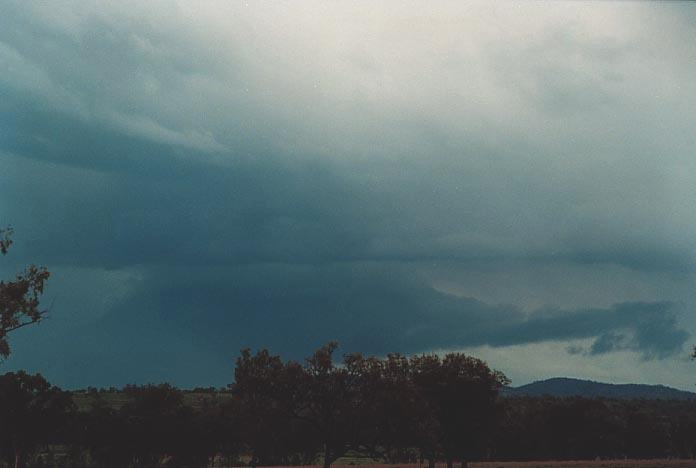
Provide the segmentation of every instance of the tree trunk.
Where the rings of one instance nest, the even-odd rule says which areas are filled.
[[[447,468],[453,468],[453,459],[449,457],[447,457],[446,462]]]
[[[428,459],[428,468],[435,468],[436,466],[435,460],[434,456],[433,456]]]
[[[24,462],[21,449],[15,449],[15,461],[14,468],[24,468]]]
[[[325,444],[324,457],[323,464],[323,468],[330,468],[332,461],[332,456],[331,451],[328,445],[329,444]]]
[[[466,460],[462,460],[461,463],[461,468],[468,468],[469,466],[467,461]]]
[[[323,468],[330,468],[331,464],[346,454],[347,448],[344,444],[336,443],[335,445],[326,443],[328,444],[324,444],[325,449],[324,454]]]

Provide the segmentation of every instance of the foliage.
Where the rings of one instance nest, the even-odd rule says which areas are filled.
[[[109,406],[99,392],[92,392],[93,401],[90,412],[84,423],[85,430],[81,439],[82,444],[88,449],[92,459],[98,466],[106,468],[129,466],[136,467],[150,467],[164,465],[171,467],[206,467],[211,456],[223,451],[224,438],[228,436],[227,428],[222,422],[222,408],[218,405],[209,405],[196,411],[184,404],[183,392],[167,384],[160,385],[128,386],[122,390],[128,401],[118,409]]]
[[[412,358],[413,379],[437,423],[435,436],[450,468],[455,457],[463,460],[483,457],[483,451],[487,446],[487,441],[495,422],[495,405],[499,389],[510,382],[501,372],[491,370],[484,361],[459,353],[451,353],[442,358],[436,355],[423,355]]]
[[[243,403],[243,407],[255,415],[258,426],[246,435],[254,454],[267,454],[266,445],[279,446],[279,440],[260,428],[285,427],[292,422],[306,425],[306,437],[322,448],[324,467],[351,451],[381,456],[419,444],[433,459],[436,447],[442,447],[450,460],[461,455],[471,456],[476,451],[460,449],[467,444],[478,447],[476,437],[486,433],[484,429],[490,426],[491,413],[499,388],[508,381],[502,374],[490,370],[483,361],[460,354],[451,354],[442,359],[435,355],[417,356],[409,359],[395,353],[383,359],[355,354],[345,355],[341,366],[334,365],[333,358],[337,345],[332,342],[320,348],[301,365],[291,361],[285,362],[263,349],[253,356],[249,350],[243,350],[235,371],[234,393]]]
[[[399,464],[427,459],[430,463],[478,460],[581,460],[629,458],[693,458],[696,454],[696,401],[622,400],[587,398],[516,397],[499,399],[498,391],[508,380],[478,359],[461,354],[405,356],[394,354],[380,357],[346,354],[339,363],[334,361],[336,345],[330,342],[301,363],[281,359],[265,350],[242,352],[235,367],[235,381],[229,391],[183,391],[166,384],[73,392],[79,411],[68,394],[52,386],[41,377],[19,372],[0,377],[0,453],[8,463],[29,468],[152,468],[157,467],[200,468],[213,466],[330,464],[340,457],[354,461],[375,459]]]
[[[44,289],[44,284],[51,274],[45,268],[31,265],[23,273],[18,274],[12,281],[0,281],[0,357],[7,357],[10,353],[10,347],[6,337],[9,333],[23,327],[41,321],[46,311],[39,309],[39,298]],[[12,228],[0,229],[0,254],[6,255],[12,243]]]
[[[5,459],[13,460],[17,468],[24,466],[26,460],[40,444],[61,442],[60,433],[66,428],[69,417],[74,408],[70,395],[51,385],[39,374],[33,376],[21,371],[14,373],[8,373],[0,377],[0,449]]]

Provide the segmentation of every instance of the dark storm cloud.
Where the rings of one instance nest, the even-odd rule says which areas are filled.
[[[7,271],[31,261],[78,272],[69,282],[55,278],[78,324],[73,331],[57,303],[52,351],[61,349],[103,383],[162,377],[189,383],[218,380],[240,346],[267,346],[298,357],[327,339],[340,339],[345,349],[379,353],[488,345],[495,347],[580,339],[590,340],[587,356],[629,350],[648,360],[678,354],[689,336],[678,306],[663,297],[596,308],[573,305],[533,310],[440,293],[425,274],[446,265],[454,271],[483,265],[504,270],[506,262],[522,265],[530,275],[545,265],[619,266],[619,272],[690,274],[694,272],[692,198],[692,109],[682,107],[693,73],[680,63],[691,53],[665,39],[659,51],[635,31],[660,27],[671,15],[652,17],[637,6],[627,12],[600,4],[601,25],[584,12],[567,28],[568,12],[558,10],[520,17],[503,8],[451,11],[434,6],[432,19],[394,15],[391,10],[311,7],[240,9],[227,4],[132,3],[126,6],[65,2],[61,8],[28,2],[9,2],[0,20],[0,221],[14,224],[17,240]],[[52,364],[63,381],[80,386],[79,371],[20,341],[18,359]],[[114,293],[107,303],[98,302],[93,287]],[[510,25],[493,33],[488,26],[492,19]],[[662,81],[653,76],[660,63],[666,77]]]
[[[423,75],[399,81],[404,96],[420,100],[400,103],[419,112],[395,110],[385,90],[370,99],[371,84],[384,80],[374,56],[364,52],[344,63],[342,56],[324,58],[347,67],[345,76],[330,76],[338,86],[366,79],[365,89],[345,101],[341,88],[318,91],[295,73],[329,73],[317,57],[303,66],[287,62],[305,44],[288,41],[288,56],[279,56],[270,37],[256,38],[251,56],[242,32],[251,24],[238,14],[228,29],[188,22],[184,6],[143,8],[139,15],[122,8],[79,10],[79,2],[68,3],[63,11],[11,2],[1,22],[2,55],[9,71],[4,77],[2,150],[24,157],[90,169],[104,175],[74,173],[64,181],[53,181],[50,198],[65,196],[65,210],[50,208],[46,220],[78,227],[80,254],[54,246],[56,229],[31,246],[34,252],[53,252],[61,262],[116,266],[164,262],[208,262],[392,260],[425,260],[498,258],[616,264],[639,270],[693,271],[694,262],[688,237],[694,226],[680,226],[660,167],[631,115],[613,129],[617,140],[592,136],[596,118],[577,113],[554,97],[558,93],[588,102],[593,92],[601,103],[615,94],[614,108],[621,109],[630,103],[615,87],[625,75],[593,75],[591,71],[631,57],[636,51],[630,40],[616,40],[605,45],[559,27],[518,50],[492,49],[497,66],[477,73],[505,73],[538,83],[539,88],[516,90],[534,111],[579,120],[580,139],[574,134],[560,146],[549,130],[530,127],[525,135],[504,126],[507,113],[496,114],[501,121],[489,128],[474,126],[488,111],[465,96],[454,102],[425,79],[441,67],[446,76],[459,73],[458,63],[423,63]],[[270,53],[285,73],[258,70]],[[20,190],[8,195],[8,218],[19,224],[10,197],[30,197]],[[550,57],[555,67],[553,92],[545,93]],[[73,178],[100,178],[101,187],[81,187]],[[451,128],[452,119],[475,115],[458,128]],[[46,207],[46,188],[35,188],[37,197]],[[268,11],[280,34],[285,23]],[[159,22],[146,21],[162,11],[168,12]],[[527,58],[521,68],[509,53]],[[411,63],[391,63],[381,64],[399,69]],[[504,98],[510,90],[494,87],[494,91]],[[566,57],[578,54],[582,65]],[[557,136],[568,133],[565,121]],[[604,104],[593,109],[603,116]],[[347,29],[333,34],[358,34]],[[451,45],[451,53],[465,53]]]
[[[619,349],[630,349],[642,353],[645,358],[662,358],[680,351],[689,335],[677,322],[678,306],[672,302],[652,303],[621,303],[606,309],[585,309],[577,310],[547,309],[525,312],[512,305],[490,305],[472,298],[457,297],[434,290],[401,265],[354,262],[348,266],[336,265],[322,267],[275,265],[246,266],[229,269],[157,269],[144,284],[148,288],[135,294],[127,305],[118,307],[113,318],[118,322],[139,304],[146,304],[145,310],[157,311],[162,323],[173,322],[172,329],[188,333],[198,329],[201,341],[209,343],[215,335],[226,343],[260,346],[267,342],[288,350],[307,352],[323,340],[335,338],[343,342],[346,348],[376,353],[420,351],[486,345],[499,347],[554,340],[566,340],[598,337],[592,352],[599,353]],[[610,333],[620,333],[627,338],[623,346],[600,348]],[[211,311],[205,320],[198,320],[200,310]]]
[[[67,385],[79,385],[85,372],[102,385],[109,385],[127,378],[140,381],[159,378],[189,386],[202,382],[220,385],[229,382],[233,360],[241,347],[266,348],[299,360],[328,340],[339,340],[343,352],[357,351],[380,354],[397,351],[409,353],[443,349],[482,346],[500,347],[552,341],[592,339],[591,353],[598,354],[620,350],[636,351],[645,359],[665,358],[680,352],[689,335],[676,321],[679,307],[672,303],[621,303],[605,309],[523,311],[514,306],[487,304],[472,298],[460,298],[436,291],[416,278],[404,266],[357,263],[318,267],[271,264],[231,267],[161,267],[149,270],[136,290],[124,300],[114,304],[106,315],[92,324],[83,326],[70,342],[62,344],[60,361],[42,354],[40,360],[51,362],[52,371]],[[196,370],[182,375],[181,368]],[[95,349],[85,356],[84,349]]]
[[[4,208],[5,216],[31,239],[31,256],[44,262],[116,267],[151,263],[206,264],[263,262],[316,263],[361,260],[413,261],[515,259],[544,262],[564,260],[581,264],[614,263],[641,270],[692,271],[693,257],[679,246],[647,236],[630,232],[581,235],[589,226],[555,239],[570,227],[557,226],[557,234],[548,235],[553,226],[528,224],[524,218],[543,208],[551,212],[562,209],[557,200],[544,199],[537,188],[521,184],[499,172],[500,180],[474,169],[480,180],[455,165],[438,162],[401,161],[396,163],[362,161],[359,165],[303,155],[277,153],[260,144],[239,146],[240,156],[231,155],[225,165],[208,161],[204,154],[138,138],[125,138],[117,132],[85,124],[73,118],[45,113],[10,101],[4,104],[15,124],[7,126],[9,136],[5,141]],[[42,229],[31,226],[41,218]]]

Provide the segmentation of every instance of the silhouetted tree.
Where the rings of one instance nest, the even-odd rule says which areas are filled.
[[[304,453],[310,459],[301,461],[312,462],[318,448],[315,429],[300,414],[298,393],[303,380],[304,370],[294,362],[285,363],[279,356],[272,355],[266,350],[260,350],[253,356],[249,349],[244,349],[237,360],[235,371],[235,383],[230,386],[235,397],[227,406],[234,406],[241,435],[249,450],[253,464],[288,464],[293,453]],[[296,436],[297,432],[302,434],[301,439]]]
[[[546,437],[556,456],[565,459],[590,459],[598,457],[610,457],[621,453],[622,446],[620,436],[625,429],[624,425],[613,417],[613,412],[604,401],[596,399],[578,398],[567,398],[560,400],[547,400],[547,406],[541,410],[545,413]]]
[[[128,429],[136,441],[133,462],[136,466],[153,466],[164,461],[170,466],[185,467],[195,467],[206,466],[214,448],[198,436],[204,435],[198,431],[199,427],[192,408],[184,404],[182,392],[168,384],[139,386],[128,386],[123,390],[129,400],[120,410],[122,417],[126,418]]]
[[[84,429],[82,444],[88,450],[90,457],[98,466],[103,468],[160,466],[193,468],[206,467],[217,454],[223,453],[230,456],[237,447],[229,439],[229,430],[232,426],[223,414],[224,405],[220,404],[215,397],[202,399],[195,408],[184,403],[183,392],[167,384],[160,385],[126,386],[123,391],[126,400],[120,408],[103,397],[103,393],[94,391],[89,394],[92,401],[89,413],[82,418]]]
[[[244,420],[251,436],[254,453],[260,454],[269,449],[264,444],[278,447],[281,436],[273,429],[290,425],[302,425],[306,442],[301,449],[307,455],[319,447],[323,455],[323,465],[327,467],[350,450],[376,455],[384,452],[385,447],[404,443],[410,430],[396,425],[410,416],[409,409],[413,406],[415,395],[409,383],[408,362],[395,355],[387,361],[355,354],[345,355],[341,366],[335,365],[332,358],[338,344],[332,342],[315,351],[303,365],[292,361],[284,362],[277,356],[271,356],[265,349],[252,356],[249,350],[243,350],[235,370],[235,382],[232,387],[235,394],[249,414]],[[395,391],[400,384],[405,384],[404,388]]]
[[[450,353],[442,359],[436,355],[419,355],[411,358],[414,382],[420,390],[438,424],[437,439],[446,459],[448,468],[451,468],[455,459],[460,458],[464,467],[469,459],[481,457],[495,420],[496,398],[501,387],[510,382],[502,373],[492,370],[481,360],[458,353]]]
[[[70,394],[50,384],[40,374],[32,375],[21,371],[8,373],[0,377],[0,448],[7,459],[12,459],[15,468],[24,468],[26,461],[38,445],[56,441],[61,429],[67,425],[68,419],[74,408]]]
[[[128,386],[122,391],[105,392],[94,389],[73,393],[83,411],[73,415],[69,397],[38,377],[19,372],[0,377],[0,455],[11,464],[47,467],[134,468],[215,466],[226,456],[227,467],[239,463],[241,454],[252,455],[257,464],[297,465],[315,463],[318,454],[330,448],[323,461],[328,464],[347,451],[399,463],[416,461],[419,456],[433,461],[442,456],[449,462],[478,458],[521,460],[693,457],[696,449],[696,401],[641,400],[535,397],[493,398],[505,378],[475,359],[461,355],[404,357],[395,353],[384,358],[347,354],[340,364],[330,360],[336,346],[330,344],[317,351],[303,364],[282,360],[264,350],[254,355],[244,350],[235,370],[237,378],[231,393],[186,394],[168,385]]]
[[[130,429],[128,419],[115,407],[104,399],[102,393],[90,392],[92,400],[89,412],[79,418],[83,429],[80,441],[89,453],[91,459],[101,468],[117,468],[128,466],[136,456],[138,442],[136,436]]]
[[[359,355],[348,355],[344,360],[344,366],[338,367],[333,364],[333,354],[338,345],[333,342],[322,347],[306,360],[304,372],[299,374],[296,410],[296,415],[310,423],[316,430],[323,448],[323,466],[327,468],[350,449],[371,451],[378,439],[380,429],[373,423],[371,411],[375,402],[375,395],[370,392],[371,384],[369,372],[378,371],[376,359],[366,359]]]
[[[671,413],[669,420],[672,424],[670,430],[673,453],[676,456],[684,458],[696,458],[696,411],[688,411],[678,410]]]
[[[355,432],[359,437],[351,447],[379,458],[384,458],[390,461],[415,461],[414,449],[428,445],[435,423],[418,389],[413,381],[409,359],[399,354],[389,354],[386,358],[366,357],[358,353],[345,355],[342,367],[355,382],[353,383],[356,402],[353,417],[360,429]]]
[[[46,312],[39,308],[39,296],[43,293],[44,285],[50,274],[45,268],[30,265],[26,270],[11,281],[0,281],[0,357],[7,357],[10,353],[10,347],[6,337],[9,333],[23,327],[40,321]],[[0,254],[5,255],[12,244],[12,228],[0,229]]]
[[[323,464],[325,468],[351,450],[377,457],[383,456],[391,449],[404,448],[408,442],[416,441],[414,421],[420,414],[415,408],[418,404],[417,392],[411,383],[409,363],[398,355],[393,355],[384,360],[373,357],[366,357],[358,353],[345,355],[341,367],[334,364],[332,356],[338,345],[332,342],[322,347],[307,359],[297,386],[295,410],[298,417],[310,423],[316,429],[323,451]]]
[[[627,415],[626,451],[634,457],[639,458],[663,458],[669,455],[670,447],[670,431],[669,422],[665,415],[661,415],[644,408],[637,407]]]
[[[169,462],[167,466],[181,468],[192,468],[207,467],[216,456],[223,455],[236,459],[240,455],[241,444],[239,433],[237,412],[230,414],[222,403],[214,399],[205,399],[194,408],[187,406],[185,410],[179,413],[178,423],[174,435],[172,448],[168,450]]]

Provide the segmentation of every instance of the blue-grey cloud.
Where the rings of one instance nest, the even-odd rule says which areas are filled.
[[[472,298],[458,297],[436,291],[397,264],[352,263],[348,265],[307,266],[270,264],[229,267],[186,267],[164,266],[149,270],[139,281],[140,285],[125,298],[112,305],[103,317],[77,329],[69,342],[48,344],[36,359],[67,385],[83,385],[85,373],[100,384],[109,385],[123,381],[144,381],[159,378],[190,386],[202,383],[221,385],[230,380],[233,359],[242,347],[266,347],[292,358],[300,359],[327,340],[339,340],[342,350],[381,354],[395,351],[410,353],[442,349],[483,346],[499,347],[551,341],[592,340],[591,352],[595,354],[624,350],[636,351],[645,359],[663,359],[681,353],[689,334],[677,321],[680,307],[673,303],[623,303],[600,309],[544,309],[526,312],[512,305],[491,305]],[[20,345],[19,352],[24,352],[26,345]],[[62,351],[55,356],[55,347]]]
[[[673,7],[599,4],[578,9],[533,5],[525,16],[500,6],[430,6],[426,16],[412,7],[331,8],[316,4],[247,7],[221,2],[195,7],[174,2],[91,5],[77,0],[58,5],[9,1],[0,18],[0,222],[14,224],[18,243],[2,265],[7,275],[30,261],[77,274],[68,279],[55,275],[55,331],[45,346],[82,359],[92,378],[106,382],[127,381],[130,362],[138,362],[132,378],[210,379],[242,345],[269,346],[298,355],[328,339],[340,339],[347,348],[378,352],[486,345],[507,346],[556,340],[591,340],[586,356],[629,350],[647,359],[664,359],[679,353],[689,336],[691,297],[686,289],[661,292],[667,275],[685,285],[695,272],[693,204],[693,109],[684,104],[694,99],[692,46],[676,38],[694,30]],[[558,270],[559,294],[548,308],[511,304],[456,283],[459,273],[481,276],[493,270],[501,292],[511,264],[531,277],[547,266]],[[591,287],[570,278],[570,271],[605,272],[610,268],[619,285],[637,278],[652,291],[643,295],[625,287],[597,300]],[[27,345],[24,332],[17,343],[27,364],[49,358]],[[57,375],[77,385],[76,369],[64,366]],[[438,282],[467,292],[460,297],[440,291]],[[109,301],[97,301],[94,287],[110,291]],[[184,372],[171,359],[188,363]],[[490,22],[505,26],[491,31]]]

